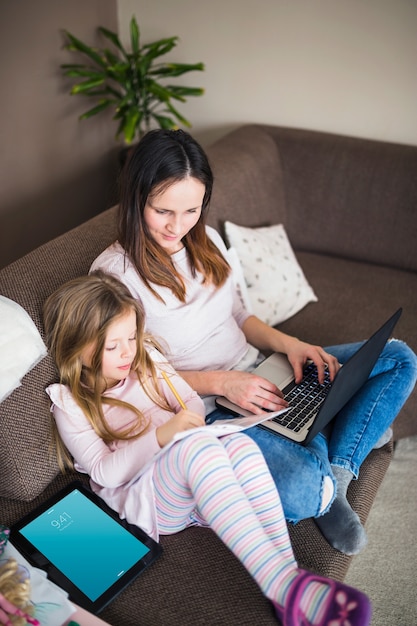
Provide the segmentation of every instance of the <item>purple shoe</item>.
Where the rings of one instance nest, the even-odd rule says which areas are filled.
[[[320,582],[327,585],[333,592],[327,599],[327,609],[323,618],[314,626],[369,626],[371,617],[371,605],[367,596],[360,591],[341,582],[326,578],[305,570],[299,570],[299,576],[295,579],[288,592],[285,607],[273,603],[277,615],[282,622],[284,626],[312,626],[300,609],[300,601],[307,587],[310,582]]]

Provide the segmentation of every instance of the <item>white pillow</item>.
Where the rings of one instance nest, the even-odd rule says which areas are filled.
[[[232,271],[233,280],[236,290],[244,308],[250,313],[253,313],[251,304],[246,283],[244,276],[243,271],[239,258],[238,254],[235,248],[231,247],[227,251],[227,259],[226,259],[231,267]]]
[[[240,226],[226,220],[225,231],[229,244],[235,248],[241,263],[253,312],[258,317],[269,325],[276,325],[286,320],[298,312],[309,302],[316,302],[317,298],[313,290],[307,281],[292,249],[283,225],[279,224],[267,227],[251,228]]]
[[[0,403],[7,397],[19,386],[24,375],[32,369],[47,353],[46,347],[33,321],[27,312],[18,303],[0,295]]]

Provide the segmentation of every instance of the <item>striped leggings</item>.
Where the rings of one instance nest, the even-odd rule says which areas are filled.
[[[161,534],[174,534],[193,524],[209,525],[218,536],[242,563],[268,598],[279,603],[283,603],[289,586],[298,573],[279,496],[262,454],[256,444],[244,434],[237,433],[219,438],[200,431],[179,441],[156,461],[153,475],[158,525]]]

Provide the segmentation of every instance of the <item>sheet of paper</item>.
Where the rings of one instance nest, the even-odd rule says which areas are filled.
[[[233,417],[223,420],[219,420],[207,425],[182,431],[176,434],[171,441],[158,452],[138,473],[129,483],[129,485],[133,483],[148,470],[157,459],[164,454],[176,442],[200,431],[209,432],[216,437],[220,437],[245,430],[271,419],[276,416],[286,412],[286,408],[279,411],[244,417]]]

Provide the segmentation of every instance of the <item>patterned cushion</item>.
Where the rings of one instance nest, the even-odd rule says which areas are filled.
[[[253,228],[242,227],[226,220],[225,231],[229,244],[235,248],[241,263],[253,312],[259,318],[270,325],[276,325],[286,320],[302,309],[307,303],[317,301],[317,297],[307,281],[291,247],[283,225],[279,224],[267,227]]]

